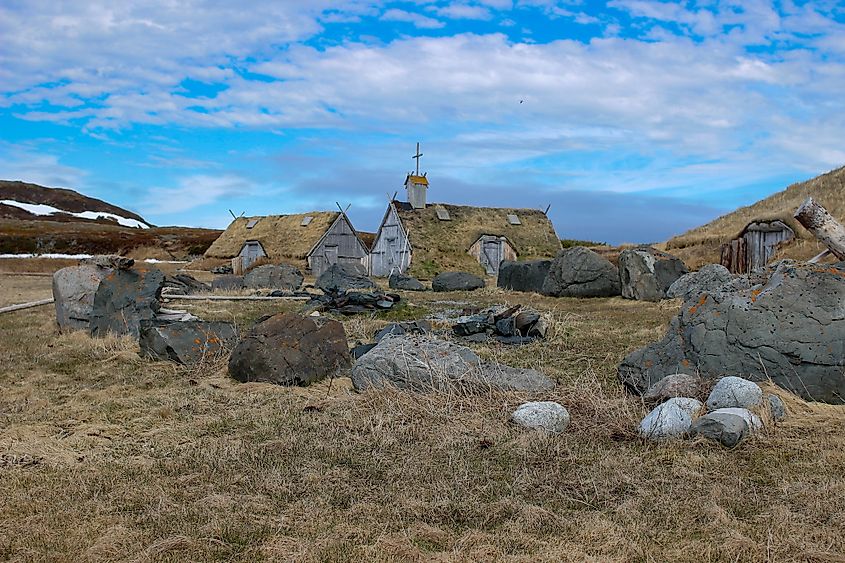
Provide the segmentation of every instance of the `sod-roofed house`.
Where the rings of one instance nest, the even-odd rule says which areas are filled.
[[[368,251],[345,213],[336,212],[313,212],[298,214],[236,218],[205,253],[206,258],[234,259],[239,267],[246,269],[257,260],[264,259],[274,263],[289,263],[318,276],[333,263],[356,264],[366,268],[368,261]]]
[[[405,185],[408,195],[408,202],[390,201],[371,249],[370,260],[370,273],[375,276],[389,276],[391,272],[398,271],[421,277],[429,277],[441,271],[457,270],[493,275],[497,274],[501,260],[523,260],[554,257],[561,245],[552,223],[543,211],[531,209],[478,207],[425,202],[429,179],[425,176],[408,174]]]

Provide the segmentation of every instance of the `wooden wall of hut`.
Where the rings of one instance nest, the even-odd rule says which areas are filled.
[[[755,222],[748,225],[740,237],[722,245],[721,250],[721,263],[733,273],[744,273],[759,270],[765,267],[775,254],[777,248],[781,243],[792,240],[795,235],[793,230],[787,225],[779,220],[769,222]]]

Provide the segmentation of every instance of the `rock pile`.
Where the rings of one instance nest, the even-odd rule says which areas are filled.
[[[536,370],[515,368],[496,363],[485,363],[470,349],[451,342],[422,336],[406,335],[386,337],[375,347],[356,361],[352,369],[352,380],[354,388],[359,392],[374,388],[393,386],[403,390],[423,392],[457,389],[468,391],[483,391],[491,389],[510,391],[541,392],[551,390],[555,384],[548,378]]]
[[[845,300],[845,270],[836,267],[783,262],[763,274],[741,277],[685,303],[677,317],[673,319],[664,339],[627,355],[619,367],[619,376],[626,386],[641,393],[662,378],[692,368],[704,377],[713,379],[730,372],[754,381],[770,380],[805,399],[834,403],[845,402],[845,317],[842,313],[842,304]]]
[[[538,312],[529,309],[521,310],[521,304],[511,307],[494,307],[469,316],[460,318],[452,328],[454,334],[467,340],[475,342],[485,342],[491,339],[504,344],[522,344],[531,342],[545,337],[549,327]]]

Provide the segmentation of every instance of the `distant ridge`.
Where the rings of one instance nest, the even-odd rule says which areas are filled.
[[[708,263],[719,263],[720,245],[738,236],[751,221],[779,219],[789,225],[796,234],[796,240],[783,248],[782,257],[804,259],[813,256],[820,248],[811,234],[802,227],[793,217],[795,211],[807,197],[812,197],[827,208],[834,217],[845,223],[845,166],[806,181],[793,184],[784,189],[749,206],[739,208],[710,222],[671,239],[665,245],[667,250],[683,259],[691,267],[696,268]]]
[[[126,219],[125,226],[141,223],[147,226],[152,226],[138,214],[101,200],[84,195],[70,189],[44,187],[40,185],[18,181],[0,180],[0,202],[5,201],[18,202],[21,206],[0,203],[0,219],[11,219],[59,221],[103,222],[110,224],[118,224],[118,219],[106,217],[95,218],[99,212]],[[46,206],[68,213],[46,213],[43,207],[41,213],[28,211],[32,206]],[[85,218],[72,214],[86,214]]]

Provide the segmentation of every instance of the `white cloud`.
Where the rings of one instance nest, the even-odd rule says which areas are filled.
[[[444,23],[436,19],[414,12],[398,9],[389,9],[382,14],[381,18],[383,21],[402,22],[412,23],[415,27],[422,29],[435,29],[444,27]]]
[[[214,203],[223,198],[237,198],[257,193],[253,183],[237,175],[227,174],[216,176],[198,174],[181,178],[175,187],[156,187],[151,189],[141,205],[145,213],[163,215],[179,213]]]
[[[490,20],[492,17],[490,10],[483,6],[477,5],[472,5],[460,3],[453,3],[442,7],[436,8],[436,12],[439,16],[451,19],[486,20]]]

